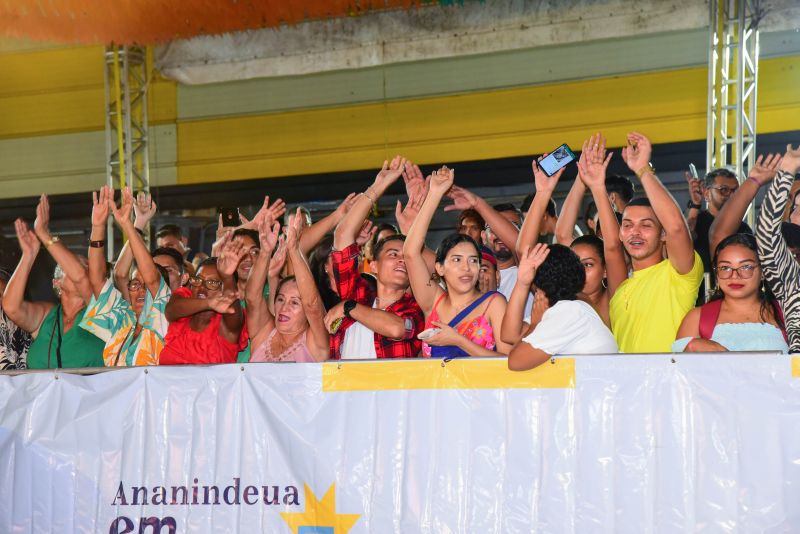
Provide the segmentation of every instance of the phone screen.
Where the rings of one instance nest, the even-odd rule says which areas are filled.
[[[233,227],[238,226],[239,222],[238,212],[238,208],[220,208],[219,212],[222,216],[223,226],[228,227]]]
[[[553,151],[540,161],[537,163],[548,176],[554,175],[557,171],[576,159],[576,156],[566,143],[564,144]]]

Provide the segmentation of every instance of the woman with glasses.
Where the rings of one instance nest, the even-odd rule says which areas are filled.
[[[141,235],[137,232],[131,217],[134,201],[130,188],[123,189],[120,208],[116,208],[113,189],[105,186],[98,193],[93,194],[92,227],[89,250],[89,278],[93,295],[80,326],[105,342],[103,357],[106,366],[158,365],[168,327],[165,315],[165,308],[170,298],[169,274],[154,262]],[[124,292],[116,287],[106,271],[107,266],[105,257],[106,227],[109,211],[113,212],[114,219],[128,238],[128,246],[136,262],[136,267],[125,284]]]
[[[201,262],[195,276],[189,278],[189,287],[180,288],[174,292],[165,310],[165,314],[170,323],[160,359],[160,365],[233,363],[237,361],[237,354],[247,346],[248,339],[243,310],[236,291],[236,271],[241,259],[249,252],[241,238],[237,237],[225,244],[218,258],[211,257]]]
[[[259,227],[260,253],[255,262],[245,293],[247,304],[247,323],[251,338],[252,353],[249,362],[276,362],[283,361],[306,362],[324,361],[330,356],[330,337],[324,322],[325,309],[308,265],[300,249],[299,238],[304,223],[299,207],[288,228],[286,241],[280,244],[295,275],[284,278],[275,284],[274,313],[270,312],[270,307],[261,290],[267,277],[273,253],[278,245],[279,226],[276,221],[270,229],[270,220],[263,220]]]
[[[749,234],[740,233],[729,236],[720,242],[713,259],[713,266],[718,282],[718,288],[708,304],[690,310],[682,322],[672,347],[673,352],[705,352],[771,350],[788,353],[788,346],[783,318],[779,307],[763,281],[763,275],[758,256],[755,237]]]

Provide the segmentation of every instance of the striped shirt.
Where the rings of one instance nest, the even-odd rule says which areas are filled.
[[[756,229],[756,236],[762,271],[767,282],[780,303],[784,313],[787,331],[789,336],[791,353],[800,353],[800,266],[789,249],[781,233],[781,226],[784,208],[789,198],[789,194],[794,178],[791,173],[780,170],[769,188],[761,208]]]

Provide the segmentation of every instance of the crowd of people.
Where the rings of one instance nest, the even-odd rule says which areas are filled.
[[[350,194],[333,213],[315,222],[303,207],[287,212],[284,201],[266,199],[257,214],[237,227],[220,226],[211,256],[189,264],[179,227],[162,228],[151,251],[143,233],[157,210],[149,195],[103,188],[92,196],[91,233],[86,257],[72,252],[50,230],[49,200],[42,194],[31,229],[21,218],[14,223],[22,257],[12,275],[0,276],[0,369],[268,362],[317,362],[330,359],[506,357],[511,370],[529,370],[557,355],[674,352],[758,351],[800,352],[800,202],[795,175],[800,167],[800,148],[759,158],[746,178],[724,169],[711,170],[703,180],[688,175],[691,198],[685,210],[678,205],[651,165],[652,145],[646,135],[630,133],[620,155],[636,179],[606,174],[612,155],[600,133],[586,139],[577,162],[578,174],[559,212],[552,196],[565,168],[548,175],[536,159],[532,164],[535,191],[520,209],[509,203],[494,205],[456,183],[455,170],[444,166],[425,177],[417,165],[399,156],[384,163],[372,184],[359,194]],[[26,284],[42,245],[58,265],[52,278],[58,303],[26,301]],[[369,219],[373,207],[391,186],[402,178],[408,198],[395,209],[396,224],[374,225]],[[446,211],[459,210],[457,227],[432,250],[425,241],[432,220],[447,197]],[[127,239],[114,265],[106,262],[107,224],[111,217]],[[760,188],[767,188],[755,232],[741,221]],[[590,231],[585,236],[575,229],[581,215]],[[587,190],[592,199],[590,210],[580,214]],[[705,277],[713,287],[701,289]]]

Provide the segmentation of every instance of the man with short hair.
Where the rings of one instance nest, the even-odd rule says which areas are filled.
[[[398,156],[378,173],[373,184],[357,198],[348,212],[337,226],[334,235],[334,249],[331,254],[332,266],[341,302],[326,313],[325,322],[333,333],[331,337],[331,358],[337,359],[409,358],[417,356],[422,346],[417,336],[424,328],[424,314],[409,291],[409,280],[403,256],[404,235],[394,234],[376,242],[370,269],[377,282],[374,288],[359,273],[360,247],[355,241],[373,205],[401,175],[405,162]]]
[[[183,234],[182,230],[178,225],[172,224],[165,224],[159,228],[156,234],[156,247],[159,248],[165,247],[174,249],[182,256],[184,264],[184,271],[188,272],[190,275],[194,275],[194,266],[188,261],[188,257],[190,250],[188,246],[188,238]]]
[[[635,191],[635,187],[632,181],[627,177],[619,175],[607,175],[605,183],[609,199],[615,211],[621,214],[629,202],[633,199]]]
[[[739,188],[739,183],[734,173],[724,168],[712,170],[706,175],[704,186],[701,190],[702,196],[706,202],[707,209],[703,211],[697,185],[694,180],[690,180],[690,193],[691,197],[687,206],[687,220],[689,227],[693,234],[693,245],[701,258],[706,272],[712,272],[711,257],[709,234],[716,217],[728,201]],[[753,233],[751,228],[745,223],[741,222],[736,233]]]
[[[500,274],[497,265],[497,260],[492,250],[482,244],[480,248],[481,254],[481,263],[478,282],[480,291],[484,293],[492,291],[497,291],[500,281]]]
[[[189,275],[185,272],[182,258],[178,252],[172,248],[162,247],[155,249],[152,253],[153,261],[167,272],[169,276],[169,288],[173,291],[185,284]]]
[[[484,219],[477,210],[470,208],[462,210],[458,217],[457,226],[457,233],[468,235],[471,237],[479,244],[481,243],[481,232],[485,229],[486,223]]]
[[[628,135],[628,146],[623,148],[622,155],[629,168],[640,178],[646,197],[631,200],[624,212],[619,237],[632,262],[633,274],[619,286],[610,301],[610,314],[612,329],[621,351],[631,353],[669,352],[684,316],[694,305],[703,274],[703,266],[699,256],[694,250],[690,233],[682,213],[674,199],[655,174],[655,170],[650,163],[652,147],[648,138],[634,131]],[[667,260],[662,252],[666,246]]]

